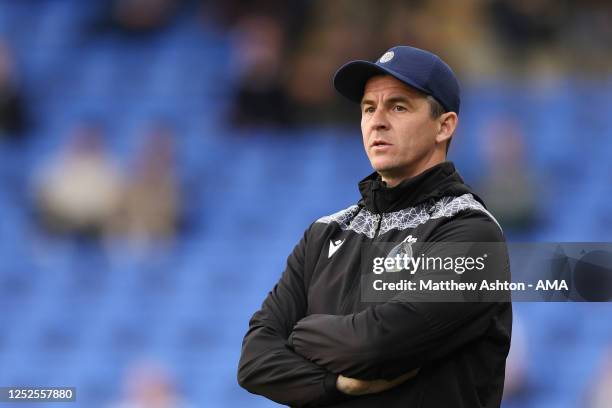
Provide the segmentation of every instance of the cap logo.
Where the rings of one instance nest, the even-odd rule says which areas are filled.
[[[393,59],[394,55],[394,53],[393,51],[389,51],[384,54],[383,55],[379,60],[380,63],[385,63]]]

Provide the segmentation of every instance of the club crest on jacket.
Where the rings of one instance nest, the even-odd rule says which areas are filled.
[[[414,237],[412,235],[408,235],[402,242],[391,249],[386,258],[396,259],[398,255],[402,258],[406,256],[411,259],[413,255],[412,244],[418,240]],[[389,267],[385,267],[386,272],[400,272],[402,268],[399,268],[397,264],[393,264],[393,266]]]

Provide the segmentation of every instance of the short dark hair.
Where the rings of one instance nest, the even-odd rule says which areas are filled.
[[[426,99],[429,104],[430,108],[430,115],[432,119],[436,119],[448,111],[431,95],[426,95]],[[446,154],[448,154],[449,147],[452,139],[452,136],[447,143],[446,150]]]

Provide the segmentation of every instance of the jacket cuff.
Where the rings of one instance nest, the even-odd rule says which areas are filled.
[[[343,400],[348,398],[349,396],[343,393],[337,389],[336,385],[338,374],[328,373],[324,380],[324,386],[325,392],[324,403],[327,404]]]
[[[337,382],[338,375],[333,373],[329,373],[325,378],[324,380],[324,384],[325,390],[327,394],[333,394],[338,393],[342,394],[337,388],[336,384]]]

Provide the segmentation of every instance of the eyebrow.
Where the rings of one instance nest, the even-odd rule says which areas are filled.
[[[401,95],[396,95],[398,96],[393,96],[386,100],[384,104],[390,104],[394,103],[401,102],[405,103],[411,106],[414,106],[414,103],[408,97]],[[366,105],[374,105],[374,101],[370,99],[363,99],[360,104],[362,107]]]

